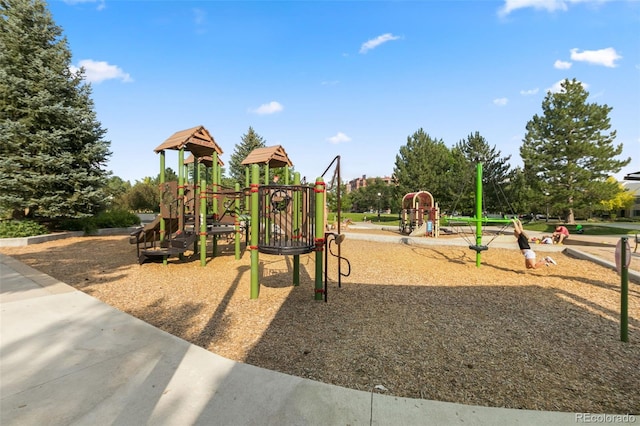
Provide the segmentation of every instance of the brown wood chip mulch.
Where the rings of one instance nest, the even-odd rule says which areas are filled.
[[[202,268],[197,260],[171,259],[168,266],[155,263],[137,264],[134,246],[123,236],[73,238],[16,248],[1,248],[2,252],[142,320],[224,357],[293,375],[360,390],[369,390],[378,383],[389,389],[388,394],[477,405],[539,410],[604,413],[640,413],[640,284],[629,283],[629,343],[620,342],[620,279],[616,272],[591,262],[555,253],[559,265],[525,271],[520,251],[496,248],[483,252],[481,268],[475,267],[475,253],[465,247],[422,247],[351,240],[347,238],[341,247],[342,255],[351,261],[352,275],[342,279],[342,288],[337,288],[336,258],[329,258],[329,303],[313,301],[315,254],[301,256],[301,286],[292,286],[292,257],[260,254],[260,299],[250,300],[250,256],[247,251],[236,261],[231,246],[219,245],[219,254]]]

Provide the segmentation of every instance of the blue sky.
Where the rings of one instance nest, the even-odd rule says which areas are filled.
[[[222,149],[225,164],[250,125],[271,145],[282,145],[299,172],[310,180],[321,174],[336,155],[341,155],[342,179],[391,175],[398,150],[418,128],[451,146],[477,131],[516,166],[522,165],[519,152],[527,121],[540,112],[543,98],[565,78],[576,78],[588,88],[590,101],[614,107],[610,115],[617,142],[624,145],[623,158],[632,157],[632,162],[615,177],[640,170],[640,2],[624,0],[388,1],[113,1],[52,0],[48,5],[55,21],[63,29],[73,55],[73,66],[85,66],[87,79],[92,85],[96,111],[111,143],[110,171],[130,182],[158,174],[159,160],[152,150],[176,131],[204,124]],[[168,153],[167,166],[177,169],[177,153]]]

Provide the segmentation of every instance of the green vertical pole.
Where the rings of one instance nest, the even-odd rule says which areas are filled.
[[[249,166],[245,166],[245,188],[249,188],[250,186],[250,170]],[[245,199],[245,213],[249,212],[250,210],[250,196],[246,194]]]
[[[184,175],[184,157],[185,153],[183,148],[179,149],[178,184],[178,230],[184,233],[184,214],[185,210],[184,205],[184,186],[185,182]],[[182,253],[180,253],[179,258],[182,260],[184,257]]]
[[[321,176],[316,179],[314,191],[315,193],[315,247],[316,254],[315,271],[315,287],[314,300],[323,300],[323,294],[324,290],[323,283],[323,261],[324,239],[324,206],[325,184]]]
[[[219,219],[219,199],[220,195],[218,194],[220,181],[219,175],[219,171],[220,167],[218,163],[218,153],[214,151],[212,154],[212,175],[213,179],[212,188],[213,193],[212,198],[212,210],[213,222],[217,222]],[[217,253],[217,246],[218,236],[214,233],[212,237],[212,257],[215,257]]]
[[[271,235],[271,223],[270,218],[268,212],[265,216],[264,228],[265,236],[265,241],[267,244],[270,243],[271,238],[270,233]],[[264,185],[270,185],[269,177],[270,173],[270,168],[268,163],[264,167],[265,172]],[[269,205],[271,200],[270,199],[270,195],[266,194],[265,197],[265,205]]]
[[[300,191],[295,190],[293,194],[292,218],[293,236],[294,240],[299,241],[300,237],[300,214],[299,210],[300,198]],[[293,255],[293,285],[297,287],[300,283],[300,255]],[[294,185],[299,186],[300,184],[300,175],[297,171],[294,174]]]
[[[482,243],[482,163],[477,163],[476,184],[476,246],[480,247]],[[476,250],[476,266],[480,268],[481,262],[481,257],[480,250]]]
[[[289,167],[288,165],[284,167],[284,183],[285,185],[289,185],[290,183],[289,171]]]
[[[179,226],[179,230],[184,231],[184,168],[184,149],[181,148],[179,151],[178,182],[178,210]]]
[[[620,260],[621,272],[621,293],[620,328],[620,337],[622,342],[628,342],[628,267],[626,263],[627,253],[627,237],[621,237],[621,248],[620,252],[621,256]]]
[[[216,180],[219,186],[219,191],[222,184],[222,168],[218,163],[218,159],[219,157],[217,152],[214,152],[213,155],[214,160],[216,163]]]
[[[234,203],[234,217],[235,217],[234,221],[235,239],[234,237],[235,249],[235,259],[238,260],[240,259],[240,252],[241,242],[240,240],[241,236],[240,223],[240,213],[241,215],[240,206],[240,196],[236,195]],[[240,184],[236,183],[234,188],[237,195],[240,191]]]
[[[219,212],[218,204],[219,194],[218,196],[220,182],[219,175],[218,154],[214,151],[212,155],[212,172],[213,182],[212,186],[213,190],[213,202],[212,211],[215,221],[217,221]]]
[[[199,214],[200,218],[200,231],[199,235],[200,239],[200,262],[201,266],[206,266],[206,243],[207,235],[206,212],[206,182],[203,178],[200,182],[199,190],[200,198],[200,210]]]
[[[160,204],[162,204],[163,188],[166,178],[165,173],[165,152],[164,150],[160,152]],[[160,242],[164,241],[166,236],[166,227],[165,218],[161,216],[160,223]],[[163,256],[163,265],[167,265],[168,261],[167,260],[167,256]]]
[[[201,182],[200,175],[200,166],[197,157],[194,157],[194,160],[192,168],[193,172],[193,179],[194,203],[194,214],[198,213],[197,214],[194,224],[194,232],[198,232],[201,228],[202,219],[202,215],[200,214],[201,208],[201,202],[199,203],[202,192]],[[199,245],[197,239],[194,243],[194,254],[198,254],[198,249]]]
[[[257,299],[259,295],[259,279],[258,281],[259,267],[258,238],[259,228],[259,201],[258,197],[259,183],[259,169],[257,164],[252,165],[251,187],[251,208],[250,212],[251,230],[251,243],[250,247],[251,253],[251,275],[250,298],[253,299]]]
[[[163,185],[165,182],[165,150],[160,151],[160,189],[159,187],[160,195],[160,206],[162,203],[162,195]],[[162,219],[160,222],[160,241],[164,241],[166,229],[165,226],[165,221]]]

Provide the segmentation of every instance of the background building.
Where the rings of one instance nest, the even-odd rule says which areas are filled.
[[[388,176],[382,177],[367,178],[365,174],[361,176],[363,177],[354,179],[348,182],[346,186],[346,191],[349,192],[354,191],[360,188],[363,188],[367,186],[367,180],[373,181],[378,178],[382,180],[386,185],[391,185],[394,183],[394,179]]]
[[[631,173],[625,176],[623,181],[621,183],[623,187],[631,192],[634,196],[634,203],[630,209],[620,211],[620,217],[635,218],[640,218],[640,172],[635,173]]]

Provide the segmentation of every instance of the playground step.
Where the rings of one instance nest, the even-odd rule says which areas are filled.
[[[141,254],[149,257],[164,256],[169,256],[178,255],[184,252],[184,250],[178,248],[172,247],[166,248],[157,248],[140,250]]]
[[[177,236],[172,237],[169,241],[170,247],[174,248],[185,249],[193,245],[197,238],[197,234],[189,232],[190,233],[183,233]]]
[[[146,249],[140,250],[138,260],[140,265],[146,261],[152,259],[157,259],[159,258],[166,259],[170,257],[182,254],[186,250],[172,247],[165,248],[158,248]]]

